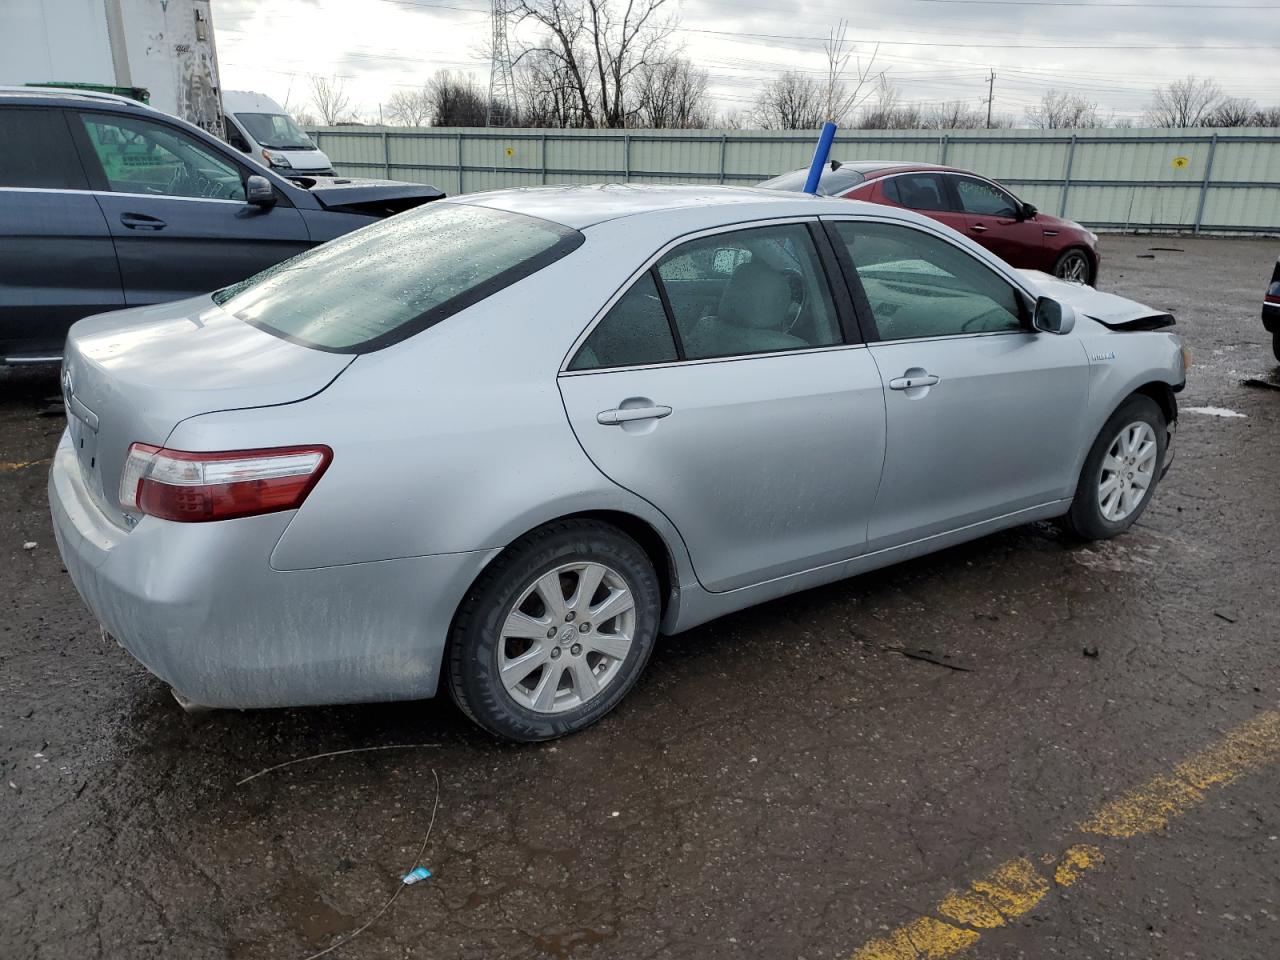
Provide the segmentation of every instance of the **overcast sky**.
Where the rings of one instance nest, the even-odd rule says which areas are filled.
[[[879,43],[876,70],[884,70],[905,98],[917,101],[965,100],[977,107],[985,104],[989,70],[995,70],[995,111],[1018,118],[1050,88],[1079,93],[1098,103],[1103,116],[1139,117],[1153,86],[1190,73],[1215,78],[1230,95],[1254,98],[1265,105],[1280,104],[1280,7],[1275,0],[1161,3],[1148,0],[867,0],[856,4],[827,0],[788,4],[758,0],[668,0],[680,24],[671,41],[709,74],[715,107],[721,112],[748,110],[760,85],[784,69],[797,68],[819,74],[824,66],[820,41],[843,15],[849,22],[848,36],[865,59]],[[484,0],[211,0],[224,89],[253,89],[298,106],[307,103],[311,75],[341,76],[361,117],[377,121],[378,107],[398,89],[419,86],[440,67],[469,73],[486,85],[489,67],[483,51],[491,25]]]

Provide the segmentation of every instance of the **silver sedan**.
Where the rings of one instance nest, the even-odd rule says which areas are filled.
[[[1014,269],[941,224],[904,210],[742,188],[604,186],[501,191],[439,202],[351,234],[211,296],[85,319],[70,331],[62,377],[69,425],[54,459],[48,491],[59,545],[74,584],[106,630],[189,705],[242,708],[433,696],[442,682],[469,716],[499,736],[532,742],[579,730],[612,710],[640,676],[660,632],[675,633],[734,610],[1027,522],[1055,517],[1085,539],[1119,535],[1144,512],[1167,465],[1186,358],[1169,316],[1115,296]]]

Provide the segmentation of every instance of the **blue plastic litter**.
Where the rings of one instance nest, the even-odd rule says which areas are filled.
[[[427,879],[431,877],[431,872],[423,866],[419,866],[407,874],[402,878],[402,882],[406,885],[412,884]]]

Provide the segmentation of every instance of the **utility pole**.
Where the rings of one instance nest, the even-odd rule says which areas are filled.
[[[986,126],[989,130],[992,125],[992,112],[994,92],[994,86],[995,74],[993,68],[990,73],[989,82],[989,95],[987,99],[987,111]]]

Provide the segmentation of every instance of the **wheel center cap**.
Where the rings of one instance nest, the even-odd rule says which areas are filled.
[[[562,631],[560,635],[560,643],[566,643],[571,642],[574,638],[576,632],[574,627],[570,626],[566,626]]]

